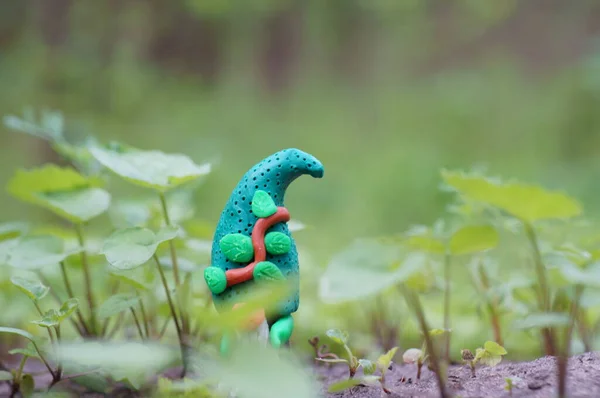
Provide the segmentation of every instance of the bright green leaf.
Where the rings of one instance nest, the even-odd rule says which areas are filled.
[[[331,393],[336,393],[341,392],[358,385],[361,384],[361,380],[353,378],[352,379],[348,379],[331,384],[328,388],[328,392]]]
[[[19,277],[15,276],[11,278],[12,285],[14,285],[31,299],[31,300],[36,301],[40,300],[46,296],[49,292],[50,288],[44,285],[38,281],[32,281]]]
[[[103,245],[102,252],[112,266],[120,270],[126,270],[135,268],[147,262],[154,254],[159,244],[166,240],[172,239],[178,234],[174,228],[168,227],[162,229],[156,234],[148,228],[133,227],[115,231],[114,233],[110,235]]]
[[[20,391],[23,397],[24,398],[31,398],[34,392],[35,388],[35,382],[33,376],[29,374],[24,374],[21,379],[20,386]]]
[[[359,359],[359,364],[363,369],[364,374],[368,375],[372,374],[376,371],[377,367],[377,365],[373,362],[369,360],[365,359]]]
[[[484,348],[485,350],[493,355],[498,355],[503,356],[501,355],[506,355],[507,353],[506,349],[497,343],[493,341],[486,341],[485,345],[484,343]]]
[[[59,314],[58,320],[61,322],[71,316],[78,307],[79,306],[79,302],[77,298],[70,298],[65,301],[62,305],[58,312]]]
[[[477,348],[475,358],[476,361],[488,366],[493,367],[500,363],[502,360],[502,356],[500,355],[494,355],[483,349],[479,348]]]
[[[485,177],[444,170],[441,175],[446,183],[469,199],[483,202],[501,209],[522,220],[530,223],[545,219],[565,219],[581,215],[582,207],[578,201],[561,192],[548,191],[540,187],[516,182],[510,182],[500,183]]]
[[[18,335],[27,339],[31,341],[34,341],[34,336],[30,333],[26,331],[20,329],[7,327],[0,327],[0,333],[6,333],[11,334]]]
[[[179,234],[179,227],[175,226],[166,226],[159,229],[159,230],[156,234],[156,239],[158,243],[162,243],[177,238]]]
[[[399,347],[395,347],[391,349],[386,353],[380,356],[377,361],[377,364],[381,372],[385,373],[390,365]]]
[[[6,223],[0,224],[0,241],[9,239],[13,239],[23,235],[27,232],[29,228],[28,224],[21,222],[10,222]]]
[[[139,303],[140,299],[139,297],[134,295],[122,293],[123,294],[116,294],[110,297],[99,307],[98,312],[98,319],[101,320],[111,317],[129,309],[130,308],[135,306]]]
[[[331,329],[326,332],[326,335],[338,344],[343,345],[347,344],[348,342],[349,337],[348,332],[339,330],[340,329]]]
[[[273,255],[278,255],[285,254],[289,252],[291,248],[291,241],[290,237],[283,233],[279,232],[268,232],[265,237],[265,244],[267,252]]]
[[[486,225],[470,225],[461,228],[453,234],[450,240],[449,247],[452,254],[457,255],[470,254],[494,248],[498,243],[499,237],[497,231],[492,226]]]
[[[97,186],[101,184],[100,180],[87,178],[71,168],[63,168],[53,165],[47,165],[40,168],[29,170],[19,170],[9,182],[7,189],[12,195],[19,199],[45,208],[50,210],[74,223],[79,223],[87,221],[101,214],[108,209],[110,202],[110,194]]]
[[[13,379],[13,374],[10,372],[2,370],[0,370],[0,382],[3,381],[12,381]]]
[[[446,248],[442,241],[432,236],[424,235],[413,235],[408,237],[406,243],[411,247],[415,249],[431,253],[442,254],[445,252]]]
[[[97,146],[90,149],[90,153],[105,167],[121,177],[134,184],[164,192],[170,189],[208,174],[211,170],[210,164],[196,165],[189,157],[179,154],[168,154],[158,151],[146,151],[114,143],[110,149]]]
[[[276,213],[277,207],[274,201],[266,191],[261,190],[257,190],[254,195],[252,199],[252,211],[255,216],[261,218],[265,218],[270,216]]]
[[[47,266],[52,266],[58,264],[72,254],[78,253],[81,249],[71,250],[65,250],[63,241],[59,237],[48,235],[39,235],[37,236],[28,236],[20,239],[8,250],[6,262],[12,267],[31,270],[40,269]]]
[[[535,313],[529,315],[522,319],[518,320],[514,323],[513,327],[517,329],[545,328],[547,327],[564,326],[568,325],[569,321],[569,317],[568,314],[562,313]]]
[[[240,233],[232,233],[224,236],[219,242],[220,249],[228,260],[239,263],[242,263],[251,261],[254,255],[254,251],[251,238]]]

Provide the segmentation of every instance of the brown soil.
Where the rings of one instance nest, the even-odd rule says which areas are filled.
[[[485,367],[477,367],[476,378],[472,378],[470,369],[465,366],[453,366],[448,371],[448,389],[453,397],[477,397],[486,398],[511,396],[505,389],[505,378],[515,376],[521,379],[520,383],[514,386],[512,397],[548,398],[556,396],[557,385],[556,370],[556,360],[552,357],[544,357],[531,362],[511,363],[502,363],[493,368]],[[416,382],[416,367],[408,365],[393,365],[391,370],[386,374],[387,386],[393,393],[389,395],[384,394],[379,386],[358,386],[340,393],[327,393],[326,389],[330,384],[347,378],[348,370],[341,365],[329,366],[320,366],[316,371],[324,386],[324,396],[332,398],[343,398],[400,397],[405,398],[414,397],[422,398],[439,397],[438,387],[433,372],[423,368],[421,380]],[[600,352],[577,355],[569,360],[567,390],[569,398],[593,398],[600,397]]]

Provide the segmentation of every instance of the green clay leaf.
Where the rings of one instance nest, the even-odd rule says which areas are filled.
[[[493,355],[500,355],[498,356],[506,355],[507,353],[506,349],[497,343],[493,341],[487,341],[484,345],[484,349],[489,353]]]
[[[377,367],[377,365],[373,362],[369,360],[365,359],[359,359],[359,364],[363,369],[364,374],[368,375],[372,374],[376,371]]]
[[[271,232],[266,234],[265,239],[265,244],[267,252],[273,255],[279,255],[288,253],[291,249],[291,241],[290,237],[283,233],[279,232]]]
[[[29,374],[24,374],[21,379],[20,386],[20,391],[23,397],[24,398],[28,398],[32,397],[33,394],[35,389],[35,382],[33,376]]]
[[[0,370],[0,382],[3,381],[12,381],[13,379],[13,375],[11,372]]]
[[[36,302],[40,300],[46,296],[49,292],[50,288],[44,285],[38,281],[32,281],[19,277],[15,276],[11,278],[12,284],[25,294],[32,300]]]
[[[326,332],[327,336],[331,339],[338,344],[342,345],[346,345],[347,344],[349,339],[349,335],[348,332],[340,330],[341,329],[331,329]]]
[[[111,317],[129,309],[130,308],[135,306],[139,303],[140,299],[138,296],[127,294],[121,293],[123,294],[116,294],[108,298],[98,309],[98,319],[103,320]]]
[[[497,231],[492,226],[486,225],[474,225],[462,227],[454,233],[450,240],[449,246],[450,252],[454,255],[459,255],[470,254],[491,249],[497,246],[499,238]]]
[[[251,261],[254,255],[254,251],[251,238],[248,236],[238,233],[225,235],[219,242],[221,250],[227,259],[234,262],[242,263]]]
[[[277,210],[277,206],[273,200],[267,192],[261,190],[257,190],[254,195],[252,201],[252,211],[255,216],[261,218],[265,218],[275,214]]]
[[[253,273],[253,278],[258,281],[277,281],[286,280],[280,269],[274,264],[267,261],[256,264]]]
[[[204,269],[204,277],[208,287],[210,291],[214,294],[220,294],[226,289],[227,285],[227,281],[225,272],[219,268],[214,266],[210,266]]]
[[[387,371],[399,347],[395,347],[391,349],[386,353],[380,356],[377,361],[377,364],[379,368],[383,375],[386,371]]]
[[[9,182],[7,189],[10,194],[23,201],[43,207],[74,223],[80,223],[88,221],[106,211],[110,204],[110,194],[99,187],[102,182],[98,179],[87,178],[70,167],[62,168],[55,165],[47,165],[36,169],[28,170],[19,170]]]
[[[518,320],[514,322],[513,327],[517,329],[525,329],[540,328],[562,326],[566,326],[569,322],[569,318],[568,314],[562,313],[535,313],[529,315],[522,319]]]
[[[30,333],[21,329],[6,327],[0,327],[0,333],[4,333],[18,335],[27,339],[33,342],[34,340],[34,336]]]
[[[147,151],[120,144],[111,144],[111,149],[98,146],[90,148],[90,152],[95,159],[105,167],[121,177],[134,184],[163,192],[183,184],[197,179],[211,172],[211,164],[196,165],[189,157],[179,154],[167,154],[163,152],[153,150]]]
[[[483,202],[498,208],[526,222],[532,223],[536,221],[548,219],[567,219],[580,215],[582,211],[582,205],[576,200],[561,192],[548,191],[538,186],[514,182],[500,182],[478,175],[468,175],[463,173],[444,170],[441,175],[446,183],[470,200]]]
[[[328,388],[328,392],[331,393],[336,393],[341,392],[361,384],[362,381],[358,379],[354,378],[350,379],[348,379],[331,384]]]
[[[81,249],[69,250],[65,250],[63,240],[55,236],[49,235],[39,235],[35,236],[28,236],[20,239],[8,250],[6,262],[10,266],[21,269],[34,270],[40,269],[47,266],[53,266],[58,264],[72,254],[78,253]]]
[[[164,241],[172,239],[176,237],[178,229],[175,227],[166,227],[162,229],[156,234],[150,229],[138,227],[133,227],[115,231],[105,242],[101,251],[106,257],[111,266],[120,270],[127,270],[136,268],[147,262],[154,254],[159,244]]]

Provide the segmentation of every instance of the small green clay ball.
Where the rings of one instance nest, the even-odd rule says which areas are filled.
[[[275,214],[277,210],[277,206],[273,200],[267,192],[261,190],[257,190],[254,195],[252,201],[252,211],[254,215],[260,218],[265,218]]]
[[[239,263],[249,262],[253,259],[254,251],[251,238],[250,237],[239,233],[227,234],[221,239],[219,243],[221,251],[228,260]]]
[[[291,249],[291,241],[290,237],[283,233],[279,232],[269,232],[265,237],[265,243],[267,252],[273,255],[279,255],[288,253]]]
[[[207,284],[210,290],[214,294],[220,294],[226,289],[227,285],[227,281],[225,272],[219,268],[212,266],[208,266],[204,271],[204,277]]]
[[[286,280],[280,269],[274,264],[268,261],[264,261],[257,264],[253,272],[253,278],[258,281],[265,281],[282,280]]]

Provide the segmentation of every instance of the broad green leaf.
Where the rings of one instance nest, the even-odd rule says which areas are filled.
[[[493,341],[487,341],[484,345],[484,349],[488,352],[493,355],[498,355],[503,356],[501,355],[506,355],[507,353],[506,349],[497,343]]]
[[[320,280],[319,293],[321,299],[327,303],[338,303],[355,301],[371,296],[406,280],[413,275],[423,270],[426,260],[425,254],[415,253],[408,253],[397,245],[384,244],[374,240],[358,240],[333,258]]]
[[[485,350],[480,348],[477,348],[475,357],[476,361],[480,362],[485,365],[492,367],[496,366],[498,364],[502,361],[502,356],[500,355],[496,355],[492,354]]]
[[[359,359],[359,364],[363,369],[364,374],[368,375],[372,374],[376,371],[377,367],[377,365],[373,362],[369,360],[365,359]]]
[[[232,233],[224,236],[219,242],[220,249],[228,260],[239,263],[249,262],[254,258],[254,251],[251,238],[240,233]]]
[[[39,355],[32,343],[31,342],[24,348],[16,348],[9,351],[7,352],[11,355],[18,355],[18,354],[34,358],[39,358]]]
[[[140,299],[138,296],[127,294],[121,293],[123,294],[117,294],[110,297],[98,308],[98,319],[101,320],[111,317],[129,309],[130,308],[135,306],[139,303]]]
[[[348,332],[337,329],[331,329],[326,332],[327,336],[331,339],[338,344],[343,345],[347,344],[348,342],[349,337]]]
[[[154,254],[159,244],[167,240],[173,239],[177,234],[177,230],[172,227],[166,227],[162,229],[156,234],[150,229],[139,227],[133,227],[115,231],[114,233],[110,235],[103,245],[102,252],[112,266],[120,270],[126,270],[135,268],[147,262]]]
[[[19,277],[15,276],[11,278],[12,285],[14,285],[31,299],[31,300],[36,301],[40,300],[46,296],[49,292],[50,288],[44,285],[38,281],[32,281]]]
[[[119,144],[111,144],[112,148],[103,148],[98,146],[90,148],[90,152],[102,165],[116,174],[134,184],[154,189],[163,192],[208,174],[211,170],[210,164],[196,165],[189,157],[179,154],[168,154],[155,150],[146,151]]]
[[[406,350],[403,355],[403,359],[404,363],[410,364],[417,363],[419,360],[423,355],[423,351],[419,349],[415,348],[411,348],[411,349]]]
[[[59,317],[60,316],[59,311],[55,310],[56,309],[52,309],[47,311],[43,314],[43,315],[42,319],[38,320],[31,321],[31,323],[35,324],[42,327],[49,328],[57,326],[60,324]]]
[[[274,201],[266,191],[261,190],[257,190],[252,198],[252,202],[251,206],[253,214],[257,217],[261,218],[265,218],[270,216],[276,213],[277,207]]]
[[[7,223],[0,224],[0,241],[8,240],[9,239],[13,239],[23,235],[28,231],[29,227],[28,223],[20,222],[9,222]]]
[[[175,226],[165,226],[158,230],[156,234],[156,239],[158,243],[162,243],[177,238],[179,234],[179,227]]]
[[[20,391],[23,397],[24,398],[31,398],[34,392],[35,388],[35,382],[33,376],[29,374],[24,374],[21,379],[20,386]]]
[[[497,231],[492,226],[486,225],[472,225],[470,226],[465,226],[461,228],[453,234],[450,240],[449,247],[452,254],[457,255],[470,254],[494,248],[498,243],[499,237]]]
[[[385,373],[390,365],[399,347],[395,347],[391,349],[386,353],[380,356],[377,361],[377,365],[378,365],[381,372]]]
[[[53,165],[47,165],[40,168],[29,170],[18,170],[14,177],[10,180],[7,189],[12,195],[19,199],[48,209],[74,223],[81,223],[89,220],[101,214],[108,209],[110,202],[110,195],[98,186],[102,184],[100,180],[87,178],[71,168],[63,168]]]
[[[267,252],[273,255],[278,255],[285,254],[289,252],[291,248],[291,241],[290,237],[283,233],[279,232],[271,232],[266,234],[265,239],[265,244]]]
[[[359,385],[362,381],[358,379],[354,378],[350,379],[347,379],[337,382],[334,383],[329,386],[327,391],[330,393],[336,393],[344,391],[348,389]]]
[[[30,333],[26,331],[20,329],[8,327],[0,327],[0,333],[4,333],[18,335],[27,339],[33,342],[34,340],[34,336]]]
[[[10,372],[2,370],[0,370],[0,382],[3,381],[12,381],[13,379],[13,374]]]
[[[36,236],[27,236],[18,240],[15,245],[8,250],[6,262],[10,266],[21,269],[34,270],[49,266],[57,265],[71,255],[79,252],[82,249],[70,250],[65,250],[63,239],[50,235],[38,235]]]
[[[569,316],[564,313],[535,313],[529,315],[522,319],[516,321],[513,325],[514,328],[519,329],[542,328],[560,326],[564,326],[568,325],[569,321]]]
[[[561,192],[549,191],[537,186],[514,182],[501,183],[485,177],[444,170],[441,175],[446,183],[469,199],[483,202],[496,207],[522,220],[530,223],[546,219],[566,219],[580,215],[582,211],[581,204],[576,200]]]
[[[126,270],[119,270],[114,268],[109,271],[111,275],[116,278],[120,281],[136,289],[143,290],[149,290],[151,287],[154,280],[154,272],[151,273],[145,272],[145,269]],[[164,265],[162,261],[160,265]]]

